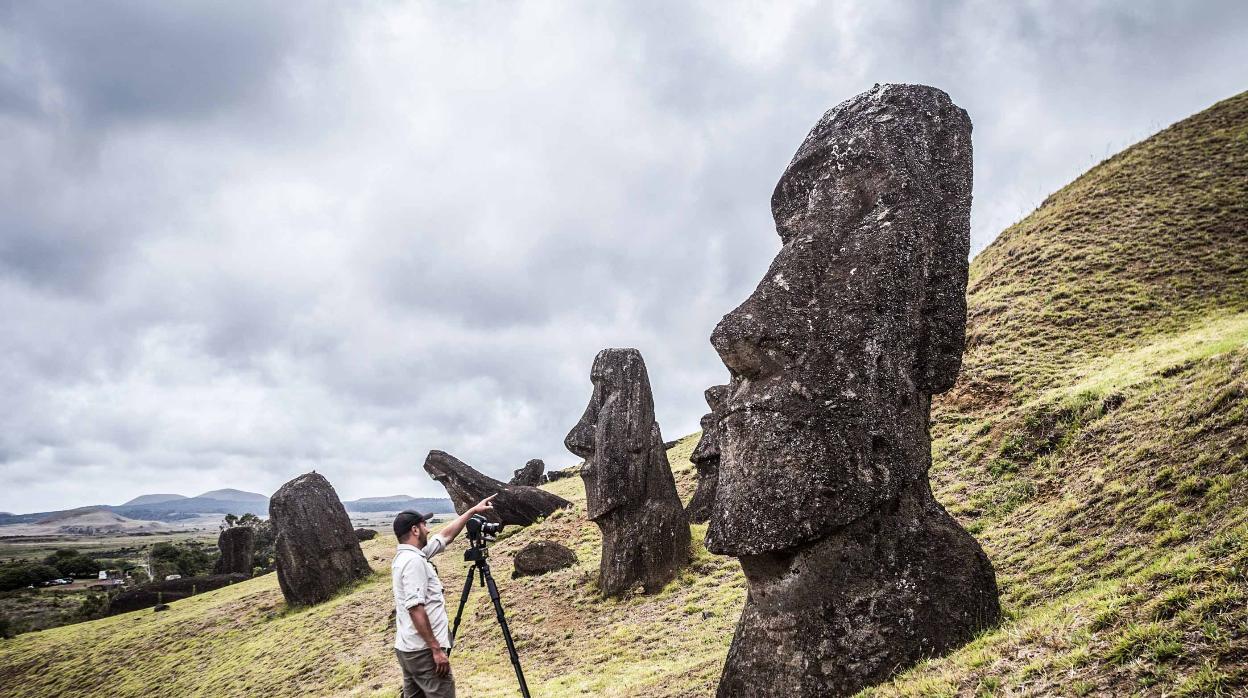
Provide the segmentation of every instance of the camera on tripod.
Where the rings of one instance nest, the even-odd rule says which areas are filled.
[[[472,563],[467,572],[463,589],[451,633],[452,644],[457,634],[469,594],[478,574],[481,585],[486,587],[495,611],[496,619],[501,629],[511,662],[515,671],[521,692],[522,698],[530,698],[517,650],[510,632],[499,592],[489,567],[487,544],[495,539],[504,528],[504,524],[490,521],[481,514],[475,514],[467,520],[465,527],[470,544],[464,555],[464,561]]]
[[[487,543],[495,540],[498,534],[502,532],[504,524],[490,521],[481,514],[475,514],[466,522],[466,530],[470,543],[475,547],[484,547]]]

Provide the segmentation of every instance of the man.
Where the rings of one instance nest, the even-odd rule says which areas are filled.
[[[433,515],[409,511],[399,512],[392,525],[399,543],[392,565],[392,584],[396,610],[396,653],[403,672],[403,697],[455,698],[455,685],[446,651],[451,647],[443,588],[435,568],[428,560],[444,550],[462,530],[472,515],[493,509],[491,495],[446,525],[438,534],[430,536],[427,524]]]

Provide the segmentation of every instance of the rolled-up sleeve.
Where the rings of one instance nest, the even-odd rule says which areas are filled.
[[[403,594],[403,606],[408,609],[427,603],[426,592],[428,584],[428,576],[424,561],[414,555],[403,567],[401,579]]]
[[[432,558],[441,552],[446,549],[447,543],[446,539],[440,534],[436,534],[431,536],[427,544],[422,551],[426,558]]]

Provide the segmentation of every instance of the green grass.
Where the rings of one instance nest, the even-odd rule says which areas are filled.
[[[1004,621],[947,656],[928,659],[864,696],[1231,696],[1248,694],[1248,148],[1248,93],[1221,103],[1098,165],[1007,231],[972,263],[968,347],[959,384],[934,402],[932,487],[939,501],[980,540],[997,569]],[[299,695],[394,696],[399,674],[391,653],[393,611],[386,571],[392,544],[379,539],[364,545],[377,575],[315,609],[286,610],[272,575],[175,603],[164,614],[146,611],[21,636],[0,645],[0,682],[6,696],[44,696],[86,691],[100,695]],[[712,696],[746,591],[738,563],[704,550],[705,526],[695,526],[693,565],[658,594],[602,601],[595,585],[600,537],[585,518],[582,482],[574,477],[546,486],[575,505],[500,541],[491,549],[494,569],[535,696]],[[462,695],[515,696],[514,679],[486,596],[478,591],[470,602],[453,661]],[[511,580],[509,560],[526,542],[555,539],[575,549],[579,564],[549,575]],[[692,434],[668,452],[679,489],[686,499],[693,491]],[[461,542],[438,563],[448,589],[462,586]]]

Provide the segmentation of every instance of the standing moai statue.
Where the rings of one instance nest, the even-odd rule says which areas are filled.
[[[590,375],[594,390],[583,417],[565,438],[566,448],[586,461],[581,473],[586,488],[587,516],[599,526],[603,539],[599,584],[602,596],[619,596],[641,583],[645,593],[656,593],[690,560],[690,533],[688,520],[678,496],[654,410],[651,388],[642,355],[635,349],[605,349],[596,356]]]
[[[288,605],[309,605],[326,601],[343,588],[356,580],[369,576],[371,572],[344,506],[330,483],[322,475],[312,472],[298,477],[284,484],[269,501],[270,521],[276,533],[275,550],[278,582]]]
[[[219,557],[214,568],[214,574],[224,574],[239,573],[251,576],[253,569],[253,562],[256,540],[255,529],[250,526],[234,526],[221,531],[218,538]]]
[[[723,407],[729,385],[717,385],[704,390],[704,397],[711,410],[700,419],[702,434],[690,457],[690,461],[695,465],[698,479],[695,492],[686,508],[686,512],[692,523],[703,523],[709,520],[717,487],[720,457],[719,438],[719,422],[723,416]]]
[[[955,384],[964,344],[972,170],[971,125],[967,114],[938,89],[910,85],[881,85],[830,110],[813,128],[781,178],[772,197],[772,211],[783,246],[752,296],[720,321],[710,340],[733,377],[720,425],[720,474],[707,536],[708,550],[740,558],[749,592],[719,683],[720,697],[850,695],[925,657],[943,653],[998,620],[1000,612],[994,570],[980,546],[933,498],[928,480],[931,452],[928,427],[931,397]]]

